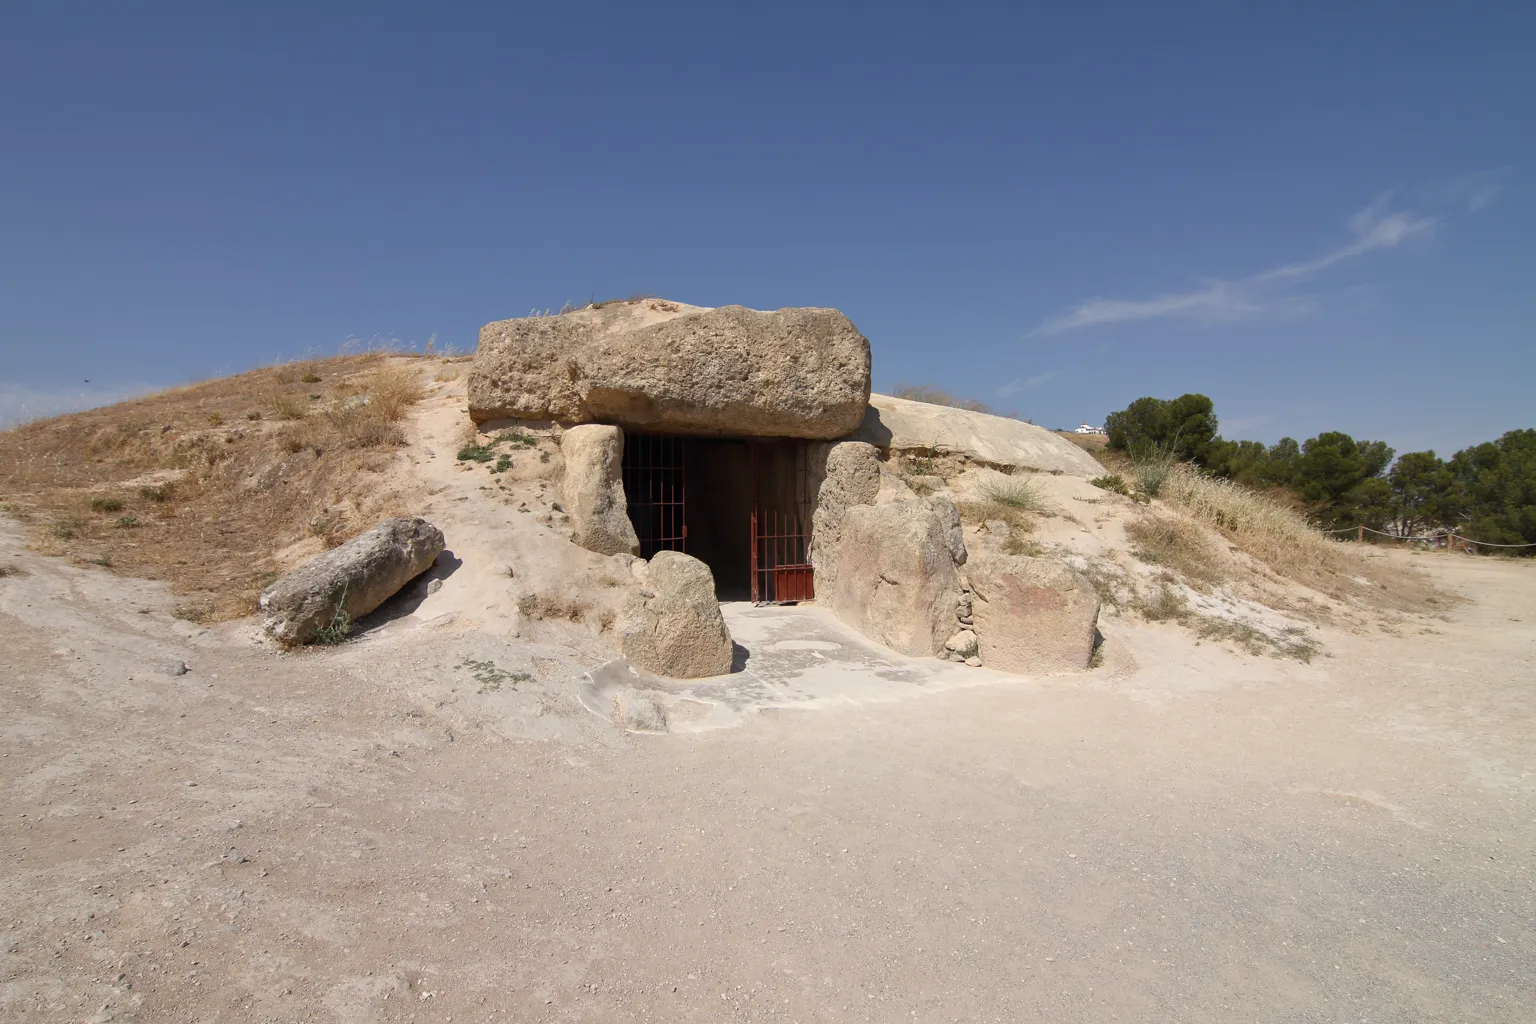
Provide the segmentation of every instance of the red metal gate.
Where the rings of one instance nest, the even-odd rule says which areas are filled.
[[[751,450],[754,496],[751,520],[751,599],[754,604],[780,604],[814,599],[814,576],[810,558],[810,477],[807,447],[803,442],[774,443],[752,442]]]

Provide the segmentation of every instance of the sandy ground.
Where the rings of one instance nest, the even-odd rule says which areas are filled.
[[[205,630],[172,618],[165,589],[26,553],[15,527],[0,522],[0,559],[27,572],[0,582],[0,1019],[20,1021],[1425,1021],[1531,1021],[1536,1003],[1536,566],[1445,555],[1417,559],[1468,600],[1442,620],[1406,620],[1396,635],[1322,631],[1328,656],[1305,666],[1197,644],[1179,628],[1108,623],[1108,664],[1086,675],[1023,679],[900,658],[847,637],[814,610],[768,617],[733,607],[731,624],[747,655],[737,695],[720,682],[669,693],[670,734],[627,734],[586,708],[598,679],[583,671],[580,630],[541,624],[538,636],[464,621],[476,607],[454,581],[342,648],[281,655],[253,643],[249,622]]]

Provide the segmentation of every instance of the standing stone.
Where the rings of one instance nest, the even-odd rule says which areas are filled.
[[[1100,603],[1091,583],[1068,565],[1051,559],[1023,556],[979,554],[966,567],[972,587],[974,628],[982,660],[991,668],[1026,674],[1085,669],[1092,655]]]
[[[560,442],[564,465],[562,493],[572,529],[572,539],[577,545],[600,554],[639,554],[639,541],[628,515],[622,480],[623,432],[619,427],[592,424],[573,427],[564,432]]]
[[[731,668],[734,646],[716,598],[713,576],[706,563],[683,553],[663,549],[649,561],[644,583],[626,596],[616,622],[618,648],[634,666],[655,674],[677,678],[697,678],[727,674]]]
[[[814,567],[816,589],[824,594],[831,591],[837,575],[837,555],[842,542],[842,525],[848,511],[852,507],[874,503],[879,493],[881,477],[878,451],[871,445],[861,442],[835,442],[816,446],[812,452],[813,466],[817,480],[815,506],[812,521],[811,561]]]
[[[953,504],[927,499],[858,506],[849,509],[843,521],[836,579],[829,600],[831,610],[845,623],[867,636],[903,654],[920,657],[939,655],[954,630],[956,599],[959,584],[950,519]]]
[[[656,299],[592,307],[560,315],[514,319],[488,324],[481,330],[478,350],[468,381],[469,412],[477,423],[504,418],[576,424],[602,422],[655,433],[833,439],[850,433],[862,423],[869,395],[870,353],[868,341],[844,315],[834,309],[794,308],[765,312],[732,305],[710,310]]]
[[[264,631],[284,644],[297,645],[312,639],[320,628],[334,622],[342,611],[353,620],[369,613],[432,565],[445,546],[442,532],[418,516],[389,519],[356,538],[314,558],[272,584],[260,596],[259,606],[265,614]]]

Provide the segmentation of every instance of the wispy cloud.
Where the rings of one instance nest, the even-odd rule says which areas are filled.
[[[89,385],[74,387],[33,387],[22,385],[0,384],[0,428],[7,428],[36,419],[105,406],[159,390],[162,386],[144,385],[140,384],[100,387]]]
[[[1066,312],[1045,319],[1030,336],[1052,335],[1087,327],[1163,318],[1183,319],[1209,323],[1247,319],[1262,315],[1293,315],[1315,307],[1315,300],[1286,290],[1340,263],[1374,251],[1393,248],[1409,239],[1433,232],[1435,220],[1405,211],[1390,212],[1391,193],[1384,194],[1349,219],[1353,241],[1314,259],[1283,264],[1247,277],[1233,280],[1214,278],[1189,291],[1165,294],[1146,299],[1093,298]]]
[[[1424,190],[1425,194],[1433,200],[1459,206],[1469,213],[1477,213],[1492,207],[1504,193],[1511,168],[1506,167],[1460,175],[1437,183]]]
[[[1031,390],[1039,387],[1062,376],[1062,372],[1053,370],[1044,372],[1027,378],[1017,378],[998,388],[997,395],[1004,398],[1012,396],[1021,392]]]

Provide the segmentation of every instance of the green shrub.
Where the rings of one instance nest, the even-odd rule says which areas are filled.
[[[97,511],[111,513],[121,511],[123,507],[123,502],[115,498],[98,498],[92,500],[91,507]]]
[[[1106,474],[1093,479],[1090,482],[1093,486],[1123,495],[1130,495],[1130,490],[1122,476],[1118,474]]]
[[[457,451],[457,461],[491,462],[495,457],[495,453],[490,446],[472,442],[468,442]]]

